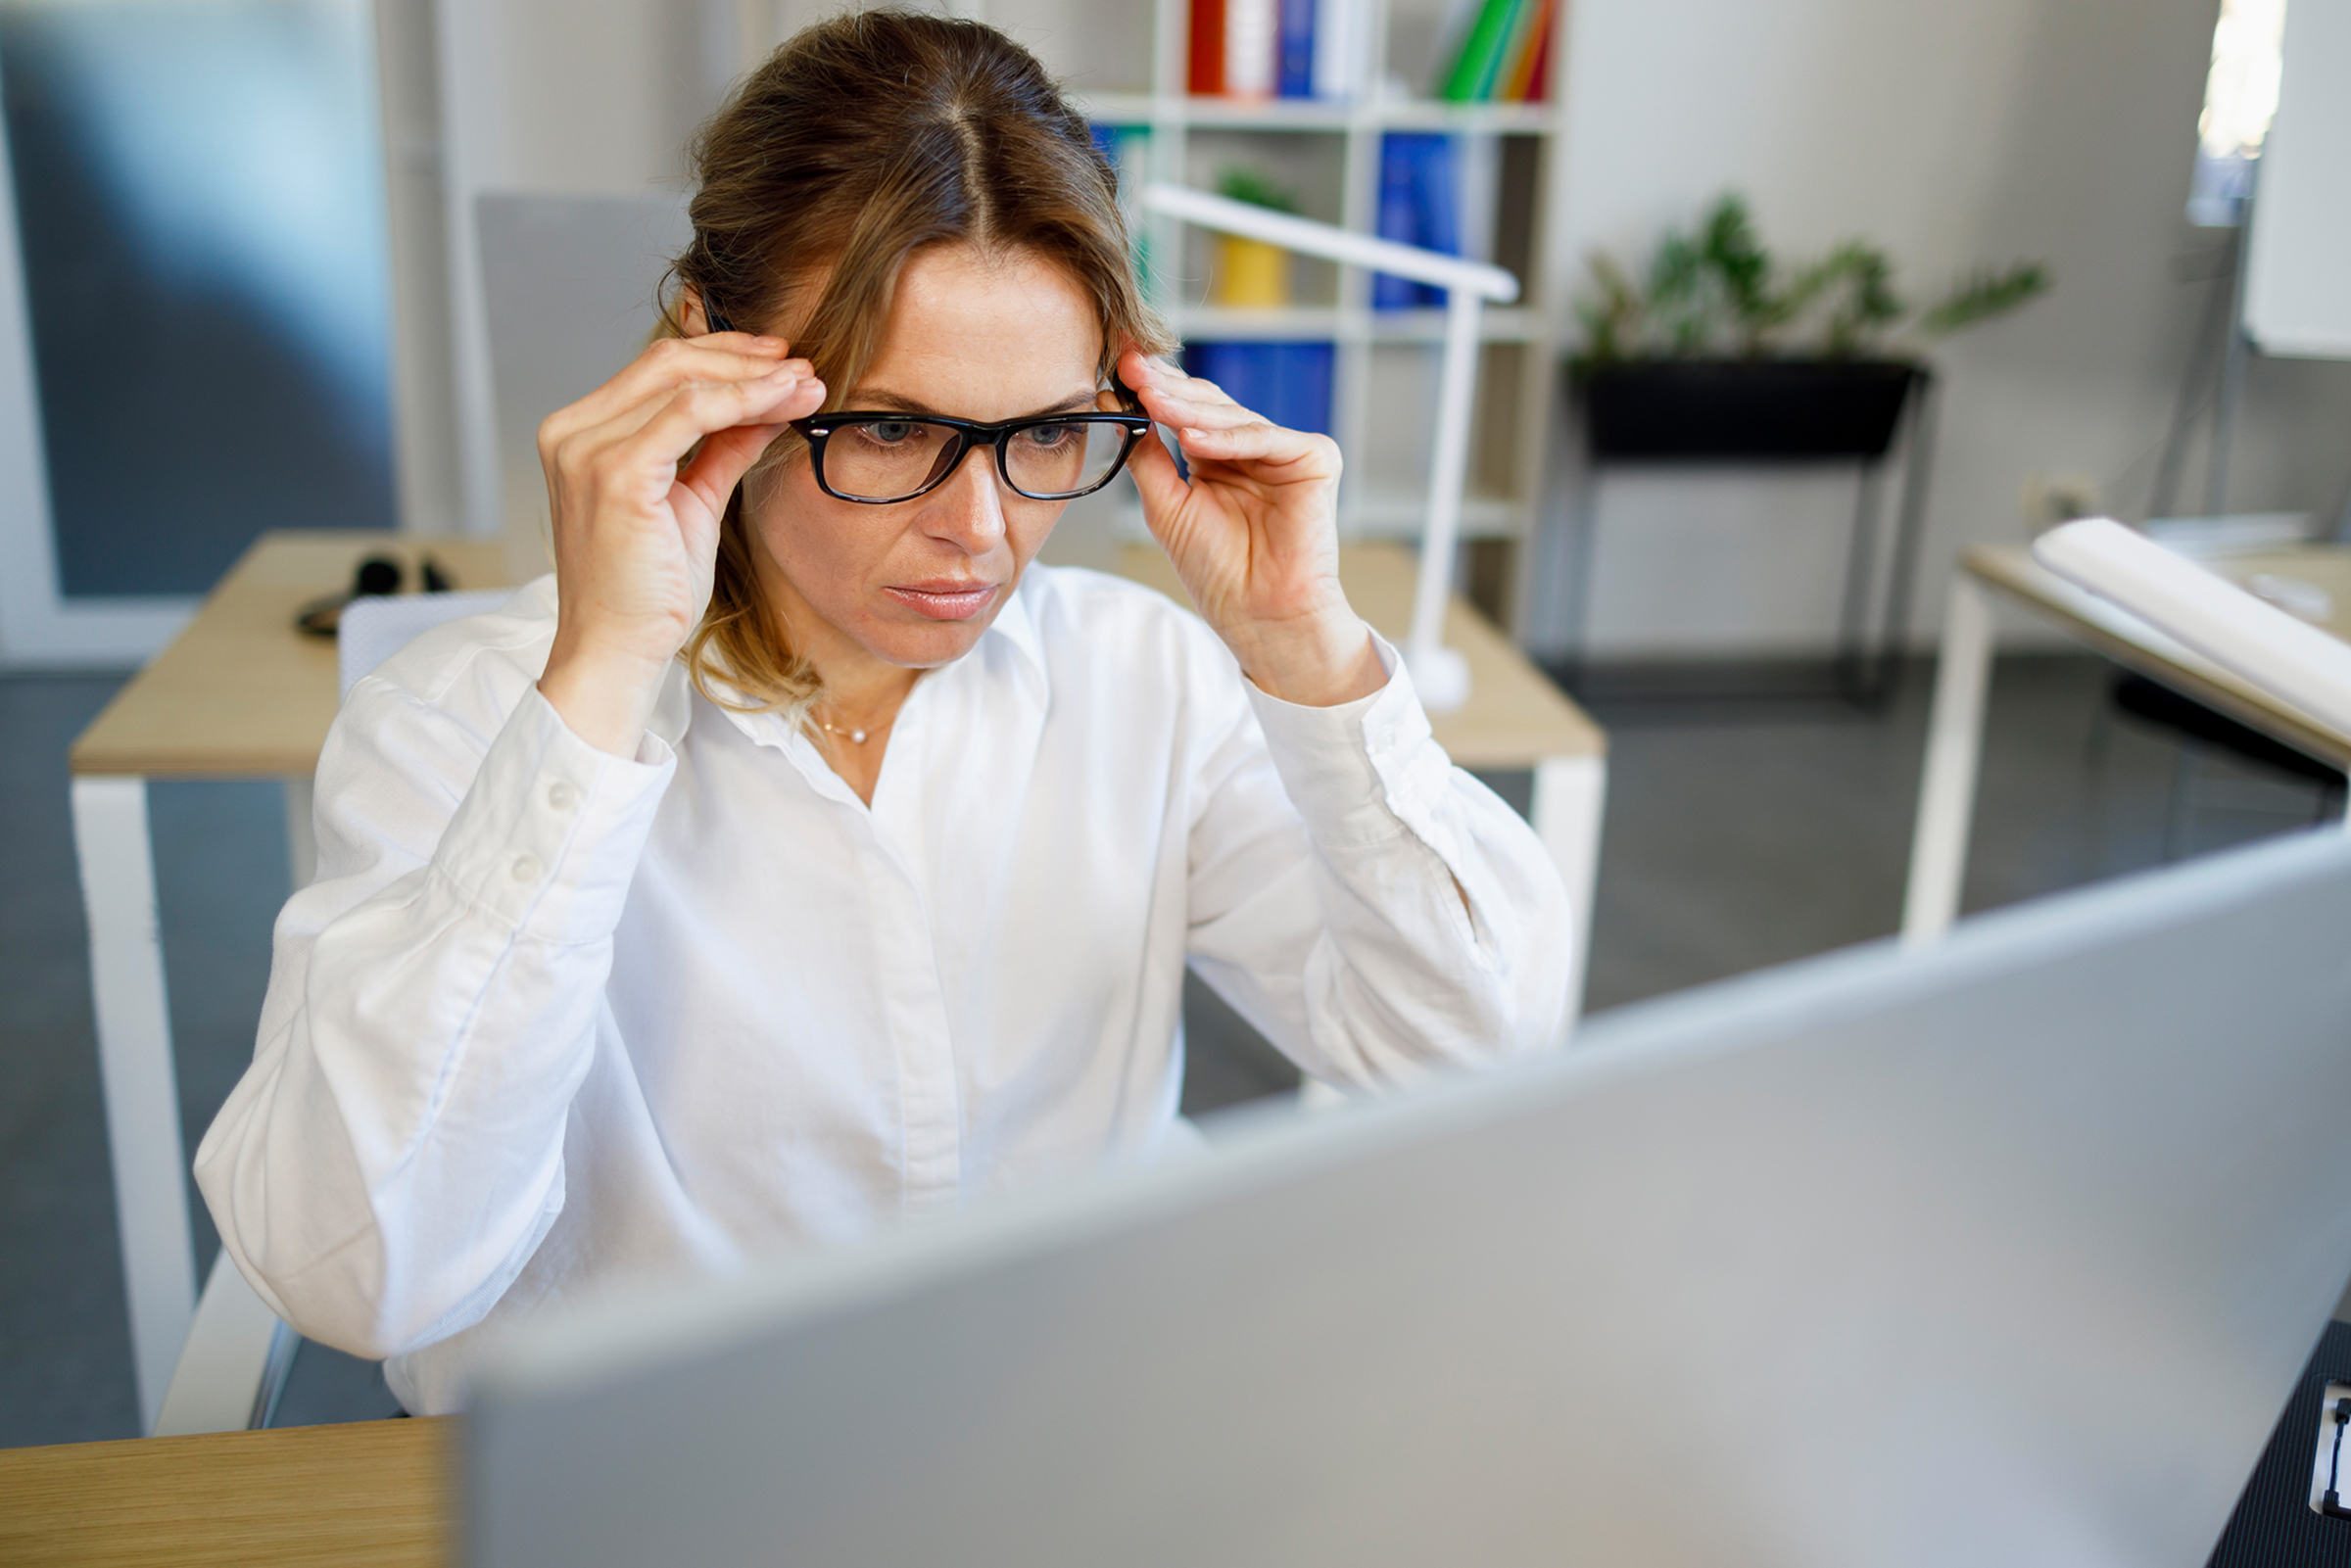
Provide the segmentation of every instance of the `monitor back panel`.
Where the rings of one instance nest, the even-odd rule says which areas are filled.
[[[485,1381],[464,1438],[470,1558],[493,1568],[548,1563],[1155,1565],[1847,1565],[2202,1564],[2351,1265],[2351,838],[2312,835],[1971,922],[1930,954],[1844,953],[1596,1021],[1572,1055],[1259,1135],[1197,1164],[1008,1203],[942,1225],[698,1291],[644,1298],[539,1336]]]

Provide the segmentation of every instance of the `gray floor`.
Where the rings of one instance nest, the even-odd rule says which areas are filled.
[[[1718,711],[1660,707],[1601,712],[1612,736],[1611,774],[1590,979],[1590,1005],[1603,1008],[1891,932],[1895,923],[1923,729],[1925,673],[1913,669],[1892,712],[1873,720],[1831,705]],[[135,1417],[92,1039],[84,933],[66,810],[65,746],[114,690],[112,679],[0,679],[0,1447],[132,1436]],[[2164,859],[2179,751],[2169,740],[2102,721],[2105,667],[2086,657],[2003,659],[1994,686],[1969,908],[1982,908],[2147,866]],[[168,784],[151,791],[168,977],[190,1148],[248,1056],[286,869],[278,796],[270,785]],[[1288,1086],[1295,1075],[1195,985],[1187,1109],[1200,1114]],[[2206,849],[2307,822],[2314,792],[2204,763],[2192,847]],[[394,1407],[373,1365],[306,1345],[279,1415],[281,1425],[390,1414]],[[208,1263],[216,1243],[198,1205],[199,1256]],[[1523,806],[1524,775],[1492,781]]]

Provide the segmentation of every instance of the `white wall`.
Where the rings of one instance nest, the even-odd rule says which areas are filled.
[[[740,73],[796,28],[840,9],[844,0],[378,0],[395,185],[394,229],[402,275],[403,525],[414,530],[508,534],[518,567],[537,568],[537,523],[509,508],[499,461],[474,200],[484,193],[634,197],[683,186],[685,143]],[[1060,71],[1110,87],[1143,87],[1148,41],[1148,0],[1017,0],[997,17]],[[1095,59],[1122,63],[1106,74]]]
[[[436,372],[420,349],[408,356],[455,414],[445,448],[434,450],[435,430],[420,418],[403,438],[404,518],[408,526],[496,534],[504,521],[473,202],[483,192],[635,196],[681,183],[684,143],[742,67],[746,36],[767,24],[763,0],[426,0],[431,14],[411,24],[411,34],[429,28],[439,138],[429,157],[441,200],[439,235],[420,217],[402,228],[396,204],[396,251],[406,260],[441,243],[449,364]],[[386,8],[413,9],[419,0],[378,0]]]
[[[1944,393],[1918,602],[1923,632],[1938,618],[1950,561],[1963,543],[2022,539],[2021,490],[2029,474],[2089,475],[2112,510],[2141,511],[2214,264],[2215,235],[2187,228],[2182,214],[2217,3],[2201,0],[1576,0],[1570,7],[1563,256],[1578,259],[1596,245],[1642,258],[1663,225],[1685,223],[1721,190],[1746,192],[1772,246],[1798,257],[1858,233],[1888,246],[1913,291],[1934,294],[1971,263],[2045,259],[2058,280],[2051,296],[1937,353]],[[1639,473],[1603,482],[1592,648],[1620,655],[1787,651],[1824,642],[1852,495],[1849,485],[1747,472],[1699,476]],[[2351,367],[2279,361],[2255,364],[2241,420],[2229,500],[2237,509],[2334,507],[2351,473]],[[2201,499],[2200,453],[2182,495]],[[1535,616],[1530,635],[1558,630]]]
[[[1858,233],[1887,245],[1915,291],[1930,295],[1974,262],[2043,258],[2058,278],[2053,296],[1939,351],[1945,395],[1916,603],[1921,634],[1932,633],[1950,561],[1964,542],[2022,539],[2021,493],[2029,474],[2088,475],[2120,513],[2143,510],[2191,338],[2215,276],[2219,236],[2186,227],[2182,215],[2216,0],[1572,0],[1566,68],[1565,189],[1554,289],[1566,286],[1594,245],[1636,256],[1726,188],[1748,193],[1771,244],[1797,257]],[[828,0],[435,0],[458,343],[478,339],[464,312],[480,309],[467,194],[487,189],[636,194],[677,178],[681,144],[732,73],[774,39],[834,7]],[[1826,641],[1851,503],[1849,482],[1751,472],[1619,475],[1602,487],[1593,625],[1595,650],[1613,653],[1763,652],[1811,648]],[[2257,360],[2241,416],[2230,501],[2239,509],[2334,508],[2351,474],[2351,366]],[[1058,0],[1001,0],[986,8],[1066,70],[1083,73],[1086,38],[1136,31],[1122,0],[1117,25],[1075,26]],[[485,441],[463,485],[462,513],[487,530],[498,514],[496,461]],[[455,373],[466,428],[490,429],[485,368],[461,357]],[[2181,492],[2191,507],[2203,495],[2200,449]]]

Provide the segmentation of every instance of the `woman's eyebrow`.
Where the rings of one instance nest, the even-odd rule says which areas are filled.
[[[844,403],[849,409],[867,408],[944,417],[963,417],[944,412],[916,399],[880,389],[859,388]],[[1025,418],[1076,411],[1094,411],[1097,394],[1092,391],[1080,391],[1073,394],[1056,404],[1014,418]]]

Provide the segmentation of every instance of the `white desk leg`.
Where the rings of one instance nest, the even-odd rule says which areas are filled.
[[[1916,816],[1900,937],[1907,947],[1934,943],[1943,935],[1958,914],[1977,784],[1985,706],[1992,653],[1991,603],[1981,588],[1962,575],[1953,578],[1948,598]]]
[[[1591,940],[1591,925],[1606,789],[1606,756],[1547,758],[1535,767],[1530,816],[1532,826],[1559,868],[1570,897],[1573,915],[1568,1022],[1569,1032],[1582,1010]]]
[[[88,927],[96,1030],[142,1433],[152,1430],[195,1310],[195,1275],[185,1174],[144,780],[136,777],[74,778],[70,798]]]
[[[295,892],[306,888],[314,877],[316,858],[313,813],[313,777],[306,776],[287,776],[283,781],[284,798],[291,888]]]

